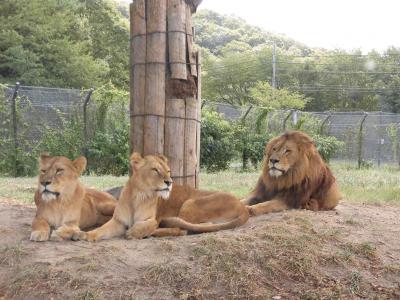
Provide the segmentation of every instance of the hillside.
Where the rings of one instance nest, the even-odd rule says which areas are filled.
[[[250,25],[244,20],[238,17],[223,15],[213,11],[209,10],[200,9],[194,16],[193,20],[196,31],[196,43],[200,46],[216,56],[220,56],[230,52],[240,52],[249,50],[261,46],[270,46],[274,44],[283,51],[295,55],[306,55],[310,53],[312,49],[301,43],[285,36],[276,34],[266,31],[259,27]]]

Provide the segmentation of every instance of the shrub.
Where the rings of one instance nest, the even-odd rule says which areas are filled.
[[[248,166],[248,160],[252,163],[253,167],[257,168],[258,164],[263,160],[264,153],[264,149],[267,142],[271,137],[271,135],[267,133],[263,133],[263,134],[255,132],[253,126],[241,122],[236,124],[234,128],[235,142],[235,148],[239,155],[242,161],[242,168],[245,170]]]
[[[328,136],[316,135],[317,134],[313,135],[312,136],[316,144],[317,149],[322,157],[326,162],[329,162],[333,154],[344,146],[344,143],[336,139],[336,138],[332,136]]]
[[[233,143],[233,129],[230,123],[224,119],[219,113],[207,110],[203,110],[202,113],[201,136],[201,152],[200,150],[201,157],[200,159],[201,165],[211,172],[227,169],[235,154],[235,151]]]
[[[115,128],[114,132],[111,133],[98,131],[88,145],[88,162],[90,166],[90,171],[99,174],[109,174],[119,176],[127,174],[129,170],[129,127],[127,123],[123,123],[122,126]]]
[[[40,151],[44,152],[48,152],[51,156],[65,156],[73,159],[81,155],[82,155],[84,145],[83,132],[83,123],[76,119],[71,119],[67,121],[62,119],[61,131],[60,128],[51,127],[46,128],[40,146]]]

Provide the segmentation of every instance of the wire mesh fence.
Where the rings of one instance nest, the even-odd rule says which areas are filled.
[[[316,120],[317,133],[336,137],[338,140],[343,142],[343,148],[335,152],[333,159],[357,163],[360,167],[364,164],[373,164],[379,166],[382,164],[400,164],[399,142],[400,138],[400,114],[384,112],[312,112],[292,111],[276,111],[267,115],[269,129],[274,132],[281,132],[287,129],[294,129],[301,118],[306,119],[311,117]],[[236,107],[228,104],[218,103],[211,103],[207,105],[213,105],[217,111],[221,113],[228,119],[233,120],[237,120],[247,114],[247,118],[253,118],[257,115],[256,111],[258,107],[253,107],[253,112],[249,114],[248,107]]]
[[[55,138],[63,138],[66,134],[66,124],[74,124],[74,128],[79,134],[65,141],[74,141],[66,147],[74,148],[72,152],[87,155],[87,145],[94,137],[96,132],[106,125],[98,120],[102,113],[101,105],[90,100],[92,90],[84,90],[23,86],[15,86],[5,86],[0,96],[0,160],[5,161],[6,156],[9,164],[7,168],[13,170],[8,174],[16,176],[24,173],[25,163],[24,159],[31,154],[37,155],[38,151],[43,151],[47,144],[43,141]],[[281,132],[287,129],[294,129],[301,119],[312,117],[316,120],[317,131],[321,134],[333,136],[344,143],[343,148],[336,152],[333,159],[357,163],[360,167],[363,164],[400,164],[399,146],[400,130],[400,114],[381,112],[313,112],[291,111],[277,111],[268,114],[268,131],[273,132]],[[244,117],[251,119],[256,117],[257,107],[237,107],[221,103],[215,104],[205,102],[205,107],[212,105],[229,120],[237,120]],[[129,127],[128,101],[122,104],[109,107],[109,118],[116,121],[121,115],[125,115],[121,120]],[[0,163],[0,168],[6,168],[5,163]],[[128,139],[128,128],[124,136]],[[111,135],[119,134],[112,130]],[[4,170],[0,170],[0,174],[5,174]],[[128,140],[125,147],[129,149]],[[47,134],[51,131],[52,135]]]
[[[0,173],[15,176],[32,174],[32,166],[36,165],[38,154],[45,151],[49,151],[57,153],[68,153],[72,157],[80,154],[88,156],[88,142],[93,140],[96,132],[96,127],[101,126],[103,130],[109,124],[105,124],[106,110],[114,110],[115,112],[109,114],[110,119],[119,119],[114,115],[120,115],[122,110],[122,118],[128,120],[128,109],[125,104],[123,108],[109,105],[105,102],[99,105],[90,100],[93,90],[85,90],[41,87],[23,86],[18,85],[12,86],[1,86],[0,99],[0,132],[1,136],[0,147]],[[67,149],[56,149],[63,147]]]

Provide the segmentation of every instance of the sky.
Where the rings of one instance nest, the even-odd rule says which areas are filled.
[[[305,0],[247,0],[243,1],[235,0],[203,0],[198,9],[209,9],[224,14],[238,16],[250,23],[277,34],[283,34],[307,45],[313,47],[321,47],[329,49],[339,48],[349,50],[360,49],[365,53],[373,49],[383,51],[389,46],[400,47],[400,0]]]

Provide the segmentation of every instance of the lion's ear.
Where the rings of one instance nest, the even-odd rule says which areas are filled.
[[[80,175],[86,168],[87,162],[87,161],[85,157],[83,156],[81,156],[77,158],[72,162],[74,166]]]
[[[162,155],[158,155],[158,159],[159,158],[166,163],[168,163],[168,158],[166,156]]]
[[[130,158],[130,163],[133,170],[135,170],[139,167],[140,167],[143,162],[143,157],[137,152],[133,152]]]

